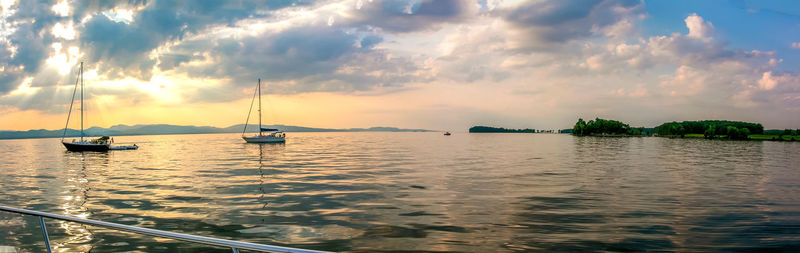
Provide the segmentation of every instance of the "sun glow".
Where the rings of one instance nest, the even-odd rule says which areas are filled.
[[[103,13],[106,17],[117,22],[122,22],[127,24],[133,22],[133,14],[134,14],[133,10],[125,9],[113,9],[113,10],[106,12]]]
[[[7,95],[12,96],[18,96],[22,95],[25,96],[29,96],[34,94],[42,88],[40,87],[31,87],[32,81],[33,81],[33,77],[28,77],[24,79],[24,81],[14,90],[12,91]]]
[[[58,38],[62,38],[67,40],[71,40],[75,39],[76,34],[72,20],[65,25],[61,23],[56,23],[53,27],[51,31],[54,37]]]
[[[70,7],[69,3],[65,0],[63,0],[52,6],[51,10],[58,15],[62,17],[70,16],[69,15],[70,11]]]
[[[83,56],[80,52],[79,47],[70,47],[66,50],[62,51],[63,45],[57,42],[52,44],[51,47],[53,48],[54,52],[52,56],[46,60],[47,64],[56,68],[57,68],[60,75],[65,75],[69,73],[76,66],[78,59]]]
[[[14,0],[0,0],[0,9],[2,9],[2,11],[5,15],[5,12],[9,11],[11,7],[12,6],[16,4],[16,1]]]

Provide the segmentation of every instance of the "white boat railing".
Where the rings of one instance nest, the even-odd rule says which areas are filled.
[[[115,230],[140,234],[163,238],[167,238],[176,240],[197,243],[212,246],[231,248],[233,252],[238,252],[238,250],[247,250],[263,252],[285,252],[298,253],[325,252],[286,247],[268,245],[244,242],[199,236],[138,227],[107,222],[54,214],[31,210],[0,206],[0,211],[3,211],[34,216],[38,216],[43,234],[44,239],[48,252],[52,252],[47,231],[45,226],[44,217],[54,219],[108,228]]]

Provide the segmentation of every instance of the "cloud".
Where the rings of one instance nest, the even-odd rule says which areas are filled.
[[[50,70],[44,66],[48,58],[54,56],[51,45],[57,42],[63,42],[67,48],[74,45],[65,41],[77,39],[74,26],[80,19],[73,19],[69,16],[71,8],[66,8],[63,2],[55,8],[57,4],[53,1],[17,1],[11,5],[5,6],[0,21],[0,66],[3,70],[0,74],[0,97],[21,85],[23,80],[29,77],[33,77],[32,82],[34,86],[54,85],[58,84],[49,81],[53,78],[40,72]],[[72,11],[73,16],[79,12]]]
[[[773,90],[780,94],[785,94],[800,93],[800,74],[793,72],[775,73],[772,71],[768,71],[763,73],[761,77],[758,81],[758,88],[768,91]]]
[[[201,60],[197,62],[174,67],[176,71],[187,73],[191,77],[200,77],[204,78],[225,77],[232,78],[232,84],[248,86],[258,78],[275,84],[269,86],[270,92],[285,93],[296,93],[321,91],[336,92],[364,91],[379,87],[394,87],[417,79],[413,73],[418,70],[414,64],[403,59],[392,57],[385,52],[373,47],[382,41],[381,37],[375,34],[350,32],[338,27],[317,24],[297,27],[276,32],[269,32],[236,38],[203,38],[175,46],[174,51],[189,51],[185,46],[201,45],[206,48],[209,61]]]
[[[144,79],[149,79],[151,75],[151,68],[156,62],[148,57],[148,53],[165,40],[166,35],[158,36],[160,33],[153,34],[137,26],[114,21],[103,15],[95,15],[82,27],[81,34],[82,47],[88,49],[89,58],[87,60],[98,65],[103,67],[101,73],[105,74],[110,73],[114,74],[122,72],[126,75],[130,75]]]
[[[635,41],[622,42],[608,41],[604,44],[586,44],[582,51],[591,54],[583,66],[595,72],[620,70],[629,71],[625,68],[633,68],[640,71],[662,66],[684,66],[696,69],[708,69],[712,64],[735,63],[756,66],[763,68],[775,66],[782,61],[774,59],[774,52],[766,52],[755,50],[749,51],[729,48],[724,42],[715,42],[710,31],[712,27],[709,21],[704,23],[702,17],[692,14],[684,20],[690,33],[684,34],[675,33],[668,36],[654,36],[647,38],[639,38]],[[764,64],[765,60],[769,64]]]
[[[524,1],[519,4],[513,4],[497,8],[492,12],[509,23],[513,32],[518,34],[519,48],[541,48],[556,44],[589,37],[595,34],[599,34],[605,31],[613,36],[620,36],[630,30],[630,19],[635,19],[644,12],[644,6],[640,0],[592,0],[588,1],[576,0],[568,0],[566,1]]]
[[[689,31],[687,37],[692,38],[699,39],[705,41],[711,40],[711,36],[714,30],[714,28],[711,22],[704,22],[703,18],[694,13],[693,13],[684,20]]]
[[[800,110],[799,73],[786,70],[776,52],[736,48],[715,32],[712,22],[703,18],[701,10],[681,18],[688,30],[643,37],[639,32],[647,15],[643,1],[608,0],[464,1],[453,0],[237,1],[101,1],[83,0],[69,2],[21,1],[0,16],[0,104],[61,114],[75,76],[69,69],[81,58],[95,74],[91,97],[108,100],[171,106],[195,103],[224,103],[248,97],[257,77],[264,81],[265,93],[292,94],[308,93],[381,98],[395,94],[440,97],[461,91],[457,107],[524,121],[531,110],[547,111],[553,117],[586,113],[629,115],[649,118],[706,115],[734,115],[742,108],[764,111]],[[791,48],[800,48],[800,42],[793,42]]]
[[[0,60],[3,70],[0,74],[0,94],[7,92],[17,87],[24,78],[37,73],[48,56],[47,51],[51,50],[48,44],[52,39],[48,34],[35,33],[36,27],[36,23],[31,23],[19,24],[16,28],[17,30],[7,38],[6,48],[0,49]]]
[[[521,50],[519,37],[515,37],[513,32],[525,31],[535,38],[552,34],[533,29],[520,29],[514,22],[509,29],[502,29],[507,23],[494,23],[490,20],[479,20],[474,24],[456,30],[440,44],[445,52],[432,68],[437,70],[437,80],[450,79],[458,83],[473,83],[499,89],[510,89],[518,91],[537,91],[533,93],[513,92],[519,96],[542,102],[557,96],[555,107],[582,112],[591,112],[603,115],[617,114],[632,117],[653,118],[652,113],[656,112],[664,117],[697,117],[734,117],[741,108],[768,108],[779,111],[797,109],[799,92],[792,88],[795,73],[787,72],[778,77],[773,70],[782,62],[771,52],[733,48],[722,39],[714,38],[713,25],[695,13],[683,19],[690,32],[643,37],[625,32],[612,32],[611,27],[638,20],[634,18],[621,19],[612,25],[586,33],[564,33],[552,38],[562,42],[549,44],[533,50]],[[568,24],[567,31],[583,27],[583,23],[570,21],[590,16],[587,11],[564,12],[573,14],[558,20],[542,16],[525,20],[532,24]],[[507,14],[517,10],[514,6],[503,6],[499,9]],[[558,9],[545,7],[550,2],[535,2],[550,12]],[[537,40],[523,45],[532,46],[543,41]],[[487,78],[493,75],[502,76],[500,79]],[[569,11],[576,6],[565,6]],[[522,3],[519,8],[528,6]]]
[[[56,42],[64,43],[64,47],[73,46],[80,46],[86,60],[99,67],[100,74],[115,78],[131,76],[144,80],[150,79],[156,61],[151,55],[155,49],[166,44],[179,41],[185,36],[198,33],[215,26],[231,26],[240,20],[268,16],[270,12],[279,9],[312,4],[308,1],[297,0],[277,1],[238,1],[234,2],[194,0],[177,2],[169,1],[97,1],[86,0],[73,2],[37,1],[17,1],[15,5],[7,7],[0,25],[4,31],[0,36],[0,42],[6,41],[7,46],[0,49],[0,59],[4,70],[0,75],[0,95],[13,89],[26,77],[35,75],[47,58],[53,56],[50,52],[50,44]],[[127,14],[129,18],[121,18],[120,13]],[[14,33],[4,34],[10,30]]]
[[[432,29],[438,24],[453,22],[466,18],[476,5],[454,0],[450,1],[372,1],[364,3],[360,9],[350,8],[352,15],[336,19],[343,21],[325,26],[305,22],[274,30],[244,32],[250,24],[238,22],[244,20],[252,20],[264,23],[280,23],[281,19],[270,19],[270,15],[287,15],[277,10],[306,5],[309,9],[298,9],[298,13],[306,11],[316,15],[325,14],[327,3],[316,4],[310,1],[245,1],[227,2],[205,1],[145,1],[111,2],[80,1],[69,3],[44,2],[33,4],[27,1],[15,8],[19,10],[10,20],[33,19],[32,23],[17,24],[16,32],[11,36],[7,47],[0,49],[0,55],[6,64],[0,78],[0,94],[14,90],[25,77],[33,77],[35,85],[58,85],[37,75],[46,58],[58,55],[49,48],[52,42],[62,43],[64,47],[80,47],[80,58],[97,70],[98,75],[112,80],[132,77],[145,81],[151,79],[155,72],[176,70],[197,77],[233,80],[235,85],[246,80],[249,84],[256,76],[263,76],[266,80],[294,84],[283,86],[279,92],[288,93],[319,91],[364,91],[377,87],[400,87],[404,83],[419,79],[413,76],[419,69],[416,64],[376,48],[383,40],[383,36],[369,30],[375,28],[387,32],[405,32]]]
[[[136,14],[130,23],[119,22],[102,15],[94,16],[84,27],[82,40],[86,47],[91,49],[90,58],[103,64],[102,74],[122,73],[147,80],[155,65],[162,71],[177,71],[185,73],[192,77],[232,79],[233,85],[248,84],[260,76],[266,81],[282,82],[287,85],[275,88],[275,92],[288,93],[319,91],[362,91],[377,87],[392,87],[416,79],[405,73],[412,73],[417,70],[413,64],[396,57],[391,57],[374,47],[383,41],[382,36],[368,31],[352,30],[354,23],[334,25],[303,21],[288,27],[244,32],[249,29],[248,24],[234,23],[239,19],[253,19],[268,24],[282,21],[268,19],[269,14],[254,11],[260,7],[256,5],[243,9],[235,4],[213,5],[204,0],[176,6],[155,2]],[[407,8],[411,15],[420,15],[412,20],[456,15],[463,1],[425,1]],[[399,11],[398,2],[391,3],[385,2],[368,3],[363,12],[374,4],[386,6],[389,12]],[[282,8],[305,3],[298,0],[282,5],[271,2],[268,8]],[[317,6],[308,10],[316,16],[324,13],[324,8]],[[216,28],[210,35],[200,31]]]
[[[766,90],[770,90],[774,88],[777,84],[777,80],[772,76],[772,72],[764,72],[763,76],[762,77],[758,82],[760,88]]]
[[[705,73],[701,70],[695,69],[688,66],[680,66],[670,78],[670,79],[663,82],[660,85],[668,91],[670,96],[683,95],[683,96],[690,95],[696,95],[703,91],[704,91],[707,81]]]
[[[198,33],[213,26],[229,26],[242,19],[262,17],[266,15],[261,12],[276,8],[283,8],[303,3],[303,1],[282,1],[278,2],[242,1],[234,2],[212,1],[184,1],[177,3],[170,1],[155,1],[146,5],[144,9],[135,13],[132,22],[127,23],[114,20],[105,15],[94,15],[81,29],[83,47],[89,49],[90,60],[103,63],[101,73],[110,74],[121,72],[145,80],[149,79],[156,61],[150,54],[154,49],[165,44],[180,41],[186,36]]]
[[[446,23],[454,23],[461,22],[471,17],[477,10],[477,4],[468,1],[456,0],[380,0],[370,1],[358,0],[355,8],[349,11],[346,15],[345,24],[349,26],[362,26],[378,28],[384,31],[394,33],[402,33],[429,30],[435,29]]]

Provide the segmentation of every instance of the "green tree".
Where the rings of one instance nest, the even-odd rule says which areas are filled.
[[[581,118],[579,118],[579,119],[575,125],[574,125],[572,133],[573,135],[582,136],[584,135],[584,131],[586,130],[586,122]]]
[[[707,129],[705,130],[704,134],[704,138],[709,139],[713,139],[715,134],[715,126],[713,125],[709,125]]]
[[[750,131],[748,128],[742,128],[740,131],[740,139],[746,140],[749,139]]]
[[[726,131],[727,136],[728,134],[728,139],[738,139],[739,137],[739,129],[733,126],[727,126]]]
[[[670,134],[680,136],[682,139],[686,133],[686,130],[682,124],[675,124],[670,127]]]
[[[590,135],[621,134],[631,134],[632,132],[630,126],[621,122],[614,120],[609,120],[598,118],[585,122],[581,118],[576,123],[573,128],[573,135],[582,136]]]
[[[764,130],[762,124],[754,123],[733,121],[717,120],[705,120],[701,121],[694,121],[672,122],[664,123],[656,127],[655,130],[659,135],[674,135],[672,125],[681,125],[685,128],[685,133],[700,134],[704,134],[711,124],[715,127],[715,135],[725,135],[727,132],[727,126],[733,126],[739,129],[746,128],[753,134],[762,134]]]
[[[718,135],[726,135],[727,133],[727,126],[721,125],[717,125],[716,127],[715,134]]]

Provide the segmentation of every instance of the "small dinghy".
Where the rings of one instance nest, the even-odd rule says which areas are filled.
[[[137,150],[138,148],[139,147],[135,144],[128,146],[111,146],[110,145],[109,150]]]

